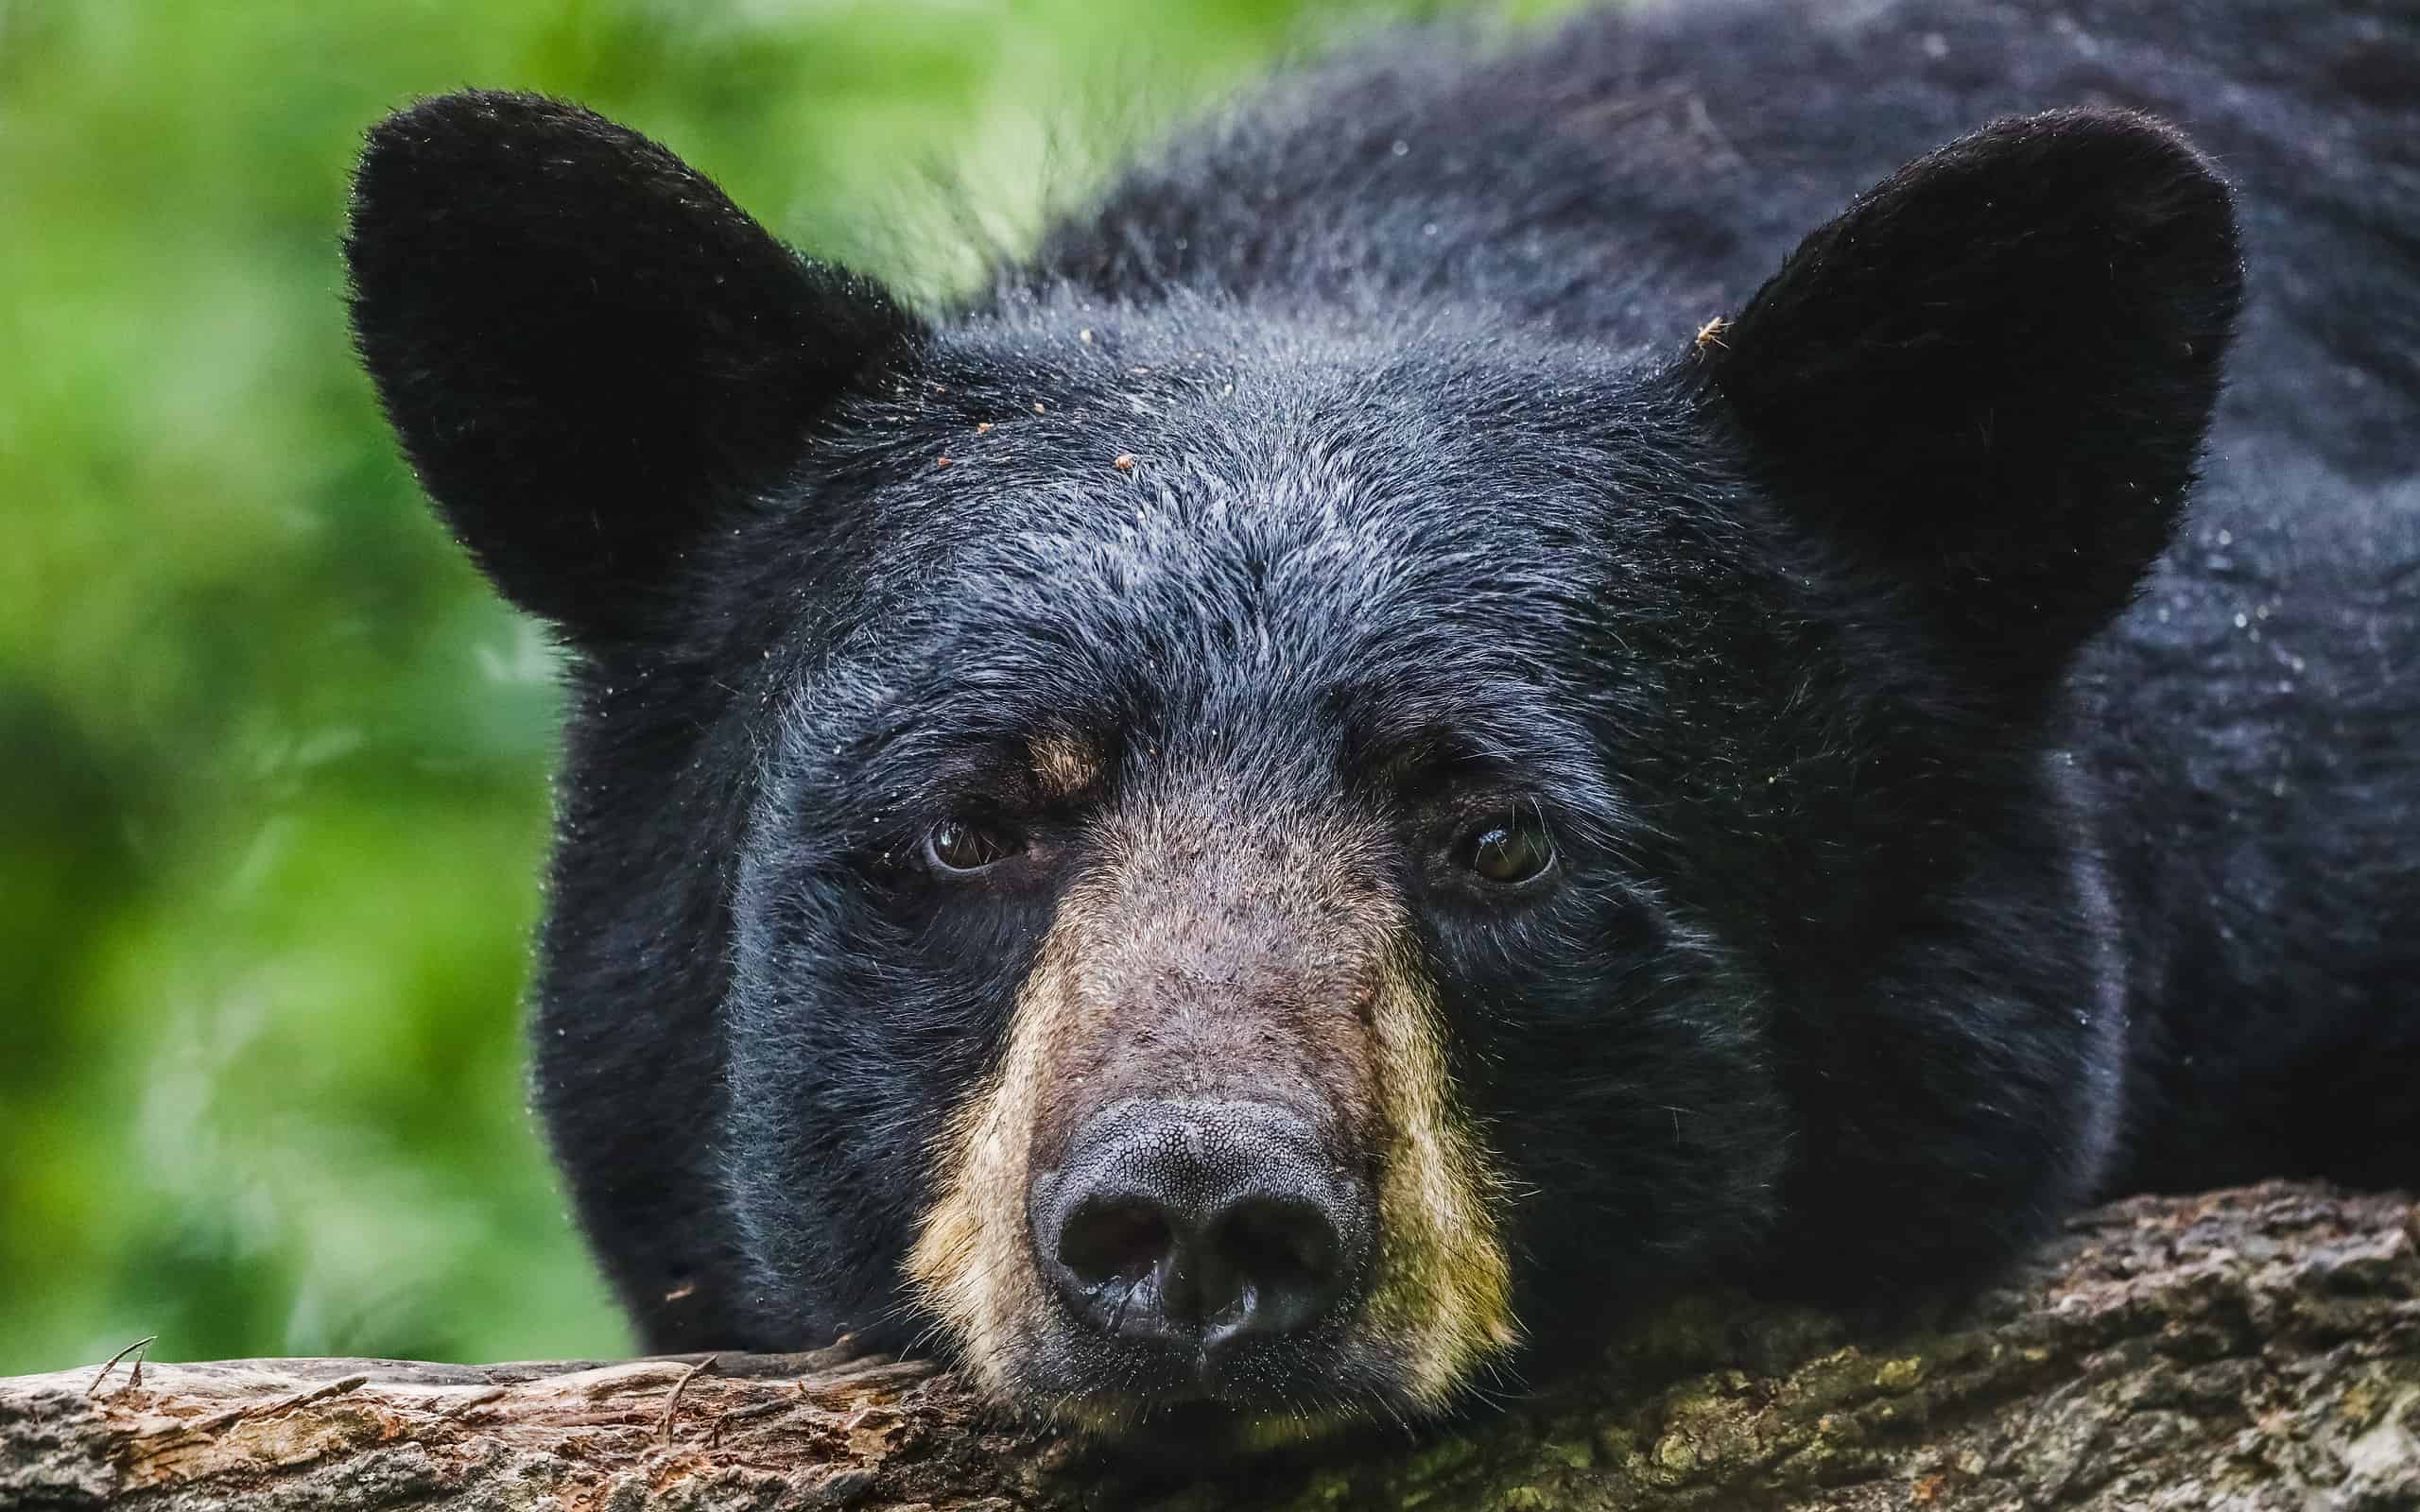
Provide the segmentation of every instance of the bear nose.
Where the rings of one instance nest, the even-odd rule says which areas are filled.
[[[1120,1103],[1088,1120],[1077,1134],[1068,1166],[1039,1180],[1029,1200],[1035,1246],[1042,1267],[1078,1319],[1112,1336],[1191,1344],[1207,1350],[1242,1339],[1299,1332],[1338,1307],[1361,1274],[1372,1224],[1368,1188],[1348,1166],[1323,1152],[1307,1119],[1279,1105],[1236,1101],[1149,1101]]]

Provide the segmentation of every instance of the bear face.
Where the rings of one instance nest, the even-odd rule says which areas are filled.
[[[1060,1268],[1074,1181],[1118,1187],[1117,1147],[1198,1123],[1214,1147],[1227,1108],[1281,1108],[1290,1130],[1246,1130],[1229,1162],[1285,1194],[1310,1183],[1313,1320],[1218,1356],[1212,1392],[1272,1409],[1326,1382],[1351,1401],[1439,1404],[1512,1341],[1512,1263],[1520,1187],[1602,1209],[1641,1252],[1558,1271],[1595,1282],[1658,1253],[1700,1259],[1762,1227],[1782,1145],[1751,974],[1664,905],[1651,873],[1623,860],[1652,842],[1642,812],[1595,756],[1623,728],[1643,767],[1655,732],[1599,671],[1618,639],[1678,634],[1600,605],[1686,605],[1704,562],[1649,468],[1627,490],[1642,507],[1610,515],[1598,503],[1622,455],[1657,455],[1658,379],[1610,363],[1568,375],[1595,391],[1587,414],[1637,416],[1600,437],[1557,437],[1561,422],[1447,429],[1418,396],[1442,391],[1514,407],[1533,377],[1473,356],[1420,365],[1342,339],[1294,355],[1241,325],[1221,334],[1226,362],[1188,370],[1187,352],[1103,327],[1096,383],[1055,381],[1043,416],[988,333],[956,340],[898,383],[924,410],[900,450],[861,470],[908,483],[885,503],[918,571],[856,597],[847,623],[786,648],[821,668],[793,684],[736,889],[732,1022],[735,1145],[778,1157],[735,1172],[735,1206],[795,1295],[814,1295],[821,1228],[848,1201],[801,1210],[825,1132],[786,1110],[854,1104],[839,1123],[900,1121],[894,1147],[919,1151],[931,1186],[856,1241],[857,1253],[906,1254],[916,1294],[1004,1388],[1049,1400],[1110,1372],[1175,1391],[1110,1353],[1062,1301],[1142,1311],[1117,1266]],[[1629,1149],[1620,1165],[1554,1174],[1567,1151]],[[1516,524],[1472,505],[1512,486],[1523,507]],[[833,1022],[828,1004],[876,998],[898,1007]],[[922,1095],[866,1085],[873,1066],[908,1077]],[[1098,482],[1050,475],[1088,451]],[[1168,335],[1204,341],[1204,315]]]
[[[1115,301],[1040,276],[927,320],[856,277],[795,258],[663,148],[573,107],[521,95],[431,100],[380,126],[362,163],[349,248],[364,360],[437,507],[505,593],[559,627],[573,652],[573,714],[538,1019],[540,1100],[599,1250],[658,1348],[799,1347],[839,1332],[949,1351],[1005,1400],[1105,1428],[1179,1418],[1241,1433],[1435,1411],[1674,1287],[1722,1275],[1833,1296],[1970,1276],[2008,1258],[2102,1178],[2117,1133],[2126,1039],[2119,931],[2058,745],[2066,674],[2169,540],[2209,416],[2239,284],[2227,191],[2170,130],[2117,112],[2005,121],[1914,163],[1815,231],[1754,298],[1676,350],[1601,350],[1447,303],[1400,310],[1177,285]]]

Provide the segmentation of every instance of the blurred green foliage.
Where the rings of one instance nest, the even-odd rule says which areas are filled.
[[[474,1360],[614,1352],[630,1343],[581,1252],[524,1105],[518,1006],[536,914],[557,708],[553,654],[543,635],[496,603],[425,513],[347,349],[337,250],[346,173],[361,129],[408,97],[475,83],[579,97],[666,141],[793,241],[931,293],[968,272],[964,214],[993,239],[1030,235],[1046,190],[1080,190],[1106,147],[1168,122],[1293,48],[1374,13],[1305,0],[596,0],[234,5],[189,0],[0,0],[0,1374],[60,1368],[154,1332],[162,1359],[333,1352]]]

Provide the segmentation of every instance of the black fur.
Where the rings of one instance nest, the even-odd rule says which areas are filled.
[[[2096,1194],[2290,1174],[2401,1184],[2420,1166],[2420,28],[2399,5],[1725,1],[1590,18],[1495,55],[1418,33],[1285,83],[1134,170],[980,301],[919,326],[867,284],[791,259],[662,149],[568,107],[496,94],[435,99],[378,128],[363,163],[351,244],[361,349],[431,494],[507,593],[562,626],[579,655],[537,1026],[540,1099],[595,1242],[655,1348],[794,1347],[852,1327],[898,1344],[921,1326],[895,1293],[937,1126],[983,1067],[1050,908],[1050,888],[943,889],[909,859],[933,821],[1001,799],[1017,737],[1056,721],[1106,744],[1124,794],[1214,781],[1234,804],[1346,805],[1393,825],[1428,967],[1445,990],[1462,1093],[1517,1181],[1523,1314],[1560,1320],[1723,1273],[1786,1291],[1863,1298],[1988,1271]],[[1562,885],[1515,908],[1482,909],[1423,880],[1441,822],[1470,791],[1535,796],[1562,847]],[[1021,810],[1014,821],[1081,853],[1083,815]],[[1407,788],[1407,751],[1452,779]]]
[[[656,596],[735,489],[760,482],[795,455],[803,424],[866,365],[911,336],[914,323],[870,285],[792,257],[707,181],[667,152],[576,108],[536,96],[493,94],[439,100],[384,122],[358,166],[349,255],[362,301],[357,341],[409,457],[465,545],[511,599],[591,643],[648,624]]]

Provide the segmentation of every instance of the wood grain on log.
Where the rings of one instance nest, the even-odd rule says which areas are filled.
[[[459,1366],[364,1360],[268,1361],[113,1367],[0,1380],[0,1506],[30,1509],[430,1508],[562,1512],[855,1507],[873,1512],[1101,1508],[1483,1512],[1571,1508],[2279,1509],[2409,1512],[2420,1504],[2420,1212],[2410,1198],[2277,1184],[2197,1197],[2128,1200],[2084,1214],[2027,1276],[1935,1331],[1876,1342],[1808,1313],[1702,1298],[1668,1311],[1634,1332],[1585,1380],[1415,1442],[1369,1440],[1305,1460],[1203,1468],[1226,1478],[1121,1466],[1051,1431],[1003,1424],[946,1374],[922,1364],[821,1354]]]

